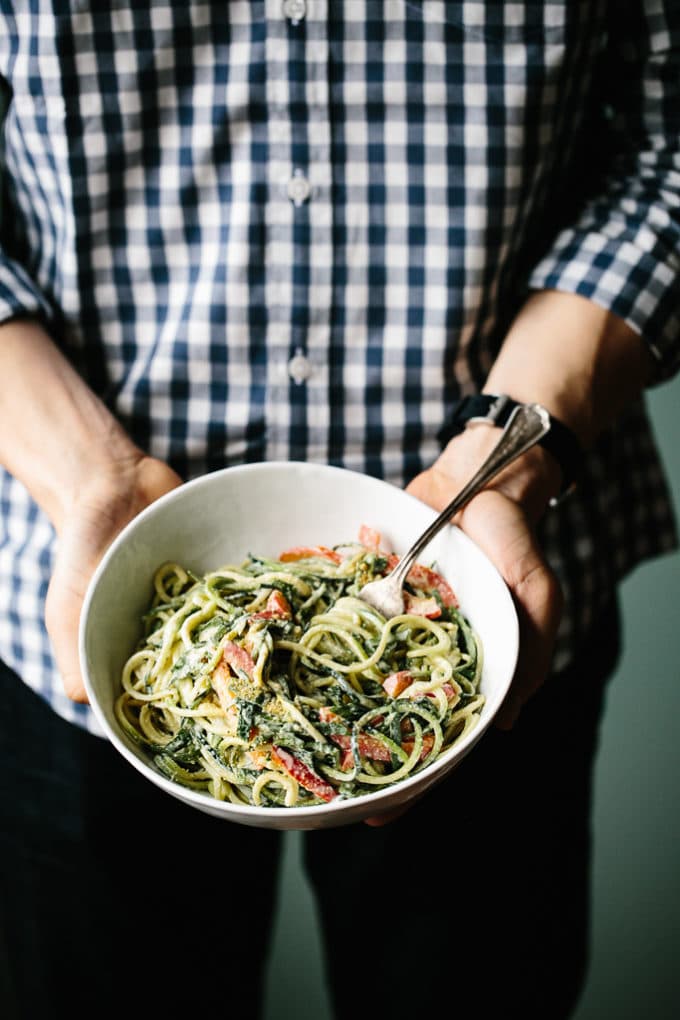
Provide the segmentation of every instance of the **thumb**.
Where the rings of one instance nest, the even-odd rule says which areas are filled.
[[[523,705],[542,685],[550,671],[557,632],[563,609],[563,596],[558,580],[545,558],[533,530],[518,505],[501,494],[489,491],[482,493],[461,513],[460,526],[492,560],[508,586],[516,609],[519,627],[519,655],[511,689],[496,717],[495,725],[504,731],[512,728]]]

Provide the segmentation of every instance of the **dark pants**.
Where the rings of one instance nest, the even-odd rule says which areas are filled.
[[[479,1017],[561,1020],[569,1016],[581,990],[588,958],[592,771],[605,684],[618,654],[618,612],[605,616],[573,669],[551,680],[526,708],[512,733],[490,730],[452,776],[395,823],[380,829],[359,825],[305,834],[307,867],[317,895],[325,935],[328,972],[337,1020],[383,1017]],[[5,667],[0,667],[0,1014],[4,1020],[50,1020],[78,1014],[127,1018],[208,1014],[248,1019],[257,1017],[276,898],[280,835],[211,818],[157,791],[106,743],[59,719]]]

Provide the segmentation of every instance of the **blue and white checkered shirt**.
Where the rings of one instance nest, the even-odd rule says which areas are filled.
[[[402,484],[437,457],[438,433],[453,398],[480,389],[509,322],[532,287],[576,292],[616,312],[642,335],[657,358],[659,379],[668,377],[680,362],[680,6],[676,0],[464,0],[219,0],[20,0],[0,5],[0,73],[12,90],[4,130],[4,192],[0,270],[0,320],[35,314],[140,445],[187,477],[243,461],[294,458],[339,464]],[[622,576],[641,560],[673,547],[676,535],[664,479],[641,401],[591,452],[581,489],[544,518],[542,537],[567,596],[555,667],[564,666]],[[42,618],[55,538],[50,525],[17,480],[0,473],[0,656],[65,717],[96,731],[89,709],[72,704],[62,692]]]

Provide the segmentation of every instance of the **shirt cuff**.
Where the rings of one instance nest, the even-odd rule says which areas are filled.
[[[49,323],[53,317],[52,309],[47,299],[21,265],[0,255],[0,324],[15,318],[31,317]]]
[[[600,231],[574,228],[565,230],[559,234],[551,250],[534,269],[529,280],[529,289],[548,289],[571,292],[587,298],[621,318],[642,337],[653,355],[657,367],[651,382],[656,383],[672,377],[680,368],[680,266],[674,265],[678,256],[663,257],[644,249],[637,239],[622,238],[607,228]]]

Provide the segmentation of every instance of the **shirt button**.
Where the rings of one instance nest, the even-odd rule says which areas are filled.
[[[298,385],[300,385],[308,380],[313,375],[313,367],[308,358],[304,356],[300,350],[297,350],[295,354],[289,361],[287,367],[290,378]]]
[[[289,181],[287,187],[287,194],[289,198],[296,206],[300,206],[308,200],[311,194],[311,186],[309,181],[304,175],[301,170],[297,169],[292,177]]]
[[[293,24],[297,24],[306,16],[306,4],[305,0],[283,0],[282,8],[283,14],[286,18],[290,19]]]

